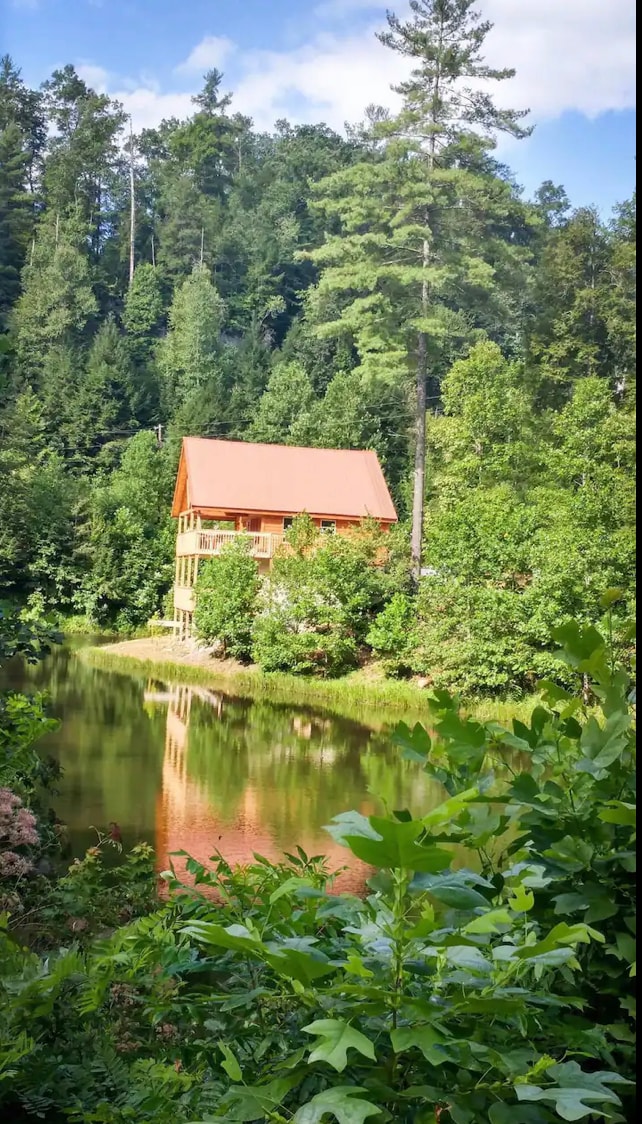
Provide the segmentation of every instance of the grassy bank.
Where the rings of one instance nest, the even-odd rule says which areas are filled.
[[[283,673],[264,673],[258,668],[217,661],[212,665],[190,662],[186,659],[169,658],[161,651],[151,656],[135,650],[123,651],[124,645],[118,643],[116,652],[107,647],[81,649],[76,657],[104,670],[216,689],[235,697],[270,701],[278,704],[311,708],[379,726],[402,720],[411,725],[417,722],[430,723],[430,704],[427,691],[414,683],[386,679],[371,668],[360,670],[336,680],[303,679]],[[512,718],[528,719],[537,701],[535,695],[521,700],[480,699],[467,701],[466,711],[484,721],[493,720],[509,724]]]
[[[98,624],[85,615],[67,615],[57,614],[54,618],[55,627],[66,637],[88,637],[115,642],[121,640],[126,640],[148,636],[150,632],[149,627],[145,626],[123,631],[116,631],[113,627],[107,628]]]

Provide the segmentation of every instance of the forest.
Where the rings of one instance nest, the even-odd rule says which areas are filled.
[[[0,895],[0,1110],[14,1124],[546,1124],[631,1124],[636,1114],[636,707],[634,626],[635,196],[607,215],[573,206],[562,186],[546,180],[530,199],[498,157],[501,136],[528,137],[526,108],[502,109],[492,90],[513,73],[486,66],[483,45],[489,28],[467,0],[411,0],[407,23],[391,14],[381,40],[410,63],[397,115],[374,105],[344,132],[281,121],[267,135],[238,113],[220,72],[206,73],[190,118],[135,133],[120,104],[90,88],[70,64],[31,90],[9,56],[0,61]],[[113,822],[92,827],[96,844],[75,854],[55,804],[66,779],[42,738],[58,728],[46,696],[28,687],[56,679],[41,662],[72,628],[132,633],[171,611],[174,535],[169,509],[181,438],[186,435],[377,450],[401,519],[386,541],[367,521],[353,536],[319,536],[302,512],[265,583],[242,541],[201,568],[195,616],[200,638],[265,671],[332,678],[374,660],[388,676],[423,681],[393,685],[421,697],[423,720],[378,732],[368,802],[336,808],[325,829],[346,861],[366,868],[364,892],[339,892],[333,865],[294,842],[278,862],[261,856],[233,868],[218,834],[208,866],[183,851],[159,854]],[[102,726],[84,725],[72,664],[69,744],[97,785],[102,765],[91,741],[107,743],[109,765],[131,757],[138,772],[126,803],[163,805],[143,774],[164,764],[162,741],[135,755],[159,692],[126,675],[124,696],[88,692]],[[177,766],[228,805],[242,807],[243,731],[261,722],[262,707],[234,698],[226,714],[192,725],[191,759],[167,738]],[[264,675],[266,724],[296,786],[296,756],[306,754],[289,710],[272,706]],[[71,798],[89,819],[97,790],[71,780]],[[45,673],[15,690],[4,672],[30,664]],[[391,754],[408,777],[412,811],[391,780]],[[477,705],[500,697],[506,720],[483,720]],[[347,800],[331,755],[332,798]]]
[[[391,16],[382,40],[411,63],[397,117],[374,105],[341,136],[325,126],[277,122],[272,134],[260,133],[235,108],[220,72],[206,73],[191,116],[134,134],[120,104],[90,88],[69,64],[34,90],[23,83],[18,62],[4,57],[0,75],[0,589],[34,616],[80,617],[94,627],[130,631],[170,612],[174,531],[169,510],[180,439],[187,434],[309,445],[376,449],[401,516],[391,573],[375,592],[361,591],[357,622],[331,605],[339,624],[330,670],[350,666],[373,650],[393,674],[417,673],[470,692],[520,691],[551,668],[550,630],[566,618],[599,623],[601,594],[610,587],[622,590],[617,626],[627,647],[626,622],[633,613],[635,365],[635,197],[623,201],[606,217],[589,208],[574,209],[562,186],[546,180],[529,200],[495,151],[502,134],[522,139],[531,131],[525,109],[499,109],[493,91],[513,72],[488,69],[482,54],[488,26],[467,3],[418,3],[409,24]],[[300,671],[306,660],[270,650],[262,665]]]

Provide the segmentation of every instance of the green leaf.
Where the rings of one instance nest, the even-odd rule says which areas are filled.
[[[340,1124],[362,1124],[369,1117],[379,1113],[381,1108],[357,1095],[367,1091],[359,1086],[342,1087],[338,1086],[316,1095],[309,1103],[298,1110],[293,1118],[294,1124],[319,1124],[327,1114],[333,1115]]]
[[[420,821],[413,821],[409,823],[400,823],[391,819],[370,816],[370,825],[377,833],[378,839],[367,838],[362,835],[346,835],[345,841],[355,855],[366,863],[381,868],[401,868],[415,871],[436,872],[443,870],[451,864],[451,854],[436,845],[423,845],[417,841],[424,833],[424,824]]]
[[[392,735],[393,744],[401,748],[405,758],[424,765],[431,749],[431,739],[424,727],[417,723],[412,731],[405,723],[401,722],[394,728]]]
[[[338,842],[347,846],[347,837],[363,836],[368,839],[376,840],[380,838],[376,830],[372,827],[369,819],[356,811],[341,813],[334,817],[331,824],[325,825],[324,829]]]
[[[400,1054],[417,1047],[431,1066],[438,1066],[446,1062],[449,1056],[448,1045],[448,1040],[431,1025],[400,1027],[390,1032],[391,1043],[396,1054]]]
[[[554,897],[556,914],[571,914],[575,912],[586,911],[586,922],[594,922],[604,920],[613,916],[618,912],[618,908],[604,886],[590,883],[584,886],[580,886],[577,891],[558,895]]]
[[[374,973],[365,966],[361,957],[355,953],[351,952],[344,966],[344,971],[351,975],[366,979],[374,977]]]
[[[519,1102],[542,1102],[554,1104],[556,1112],[566,1121],[576,1121],[590,1115],[598,1108],[603,1109],[607,1106],[620,1106],[620,1098],[608,1086],[615,1084],[631,1084],[617,1074],[607,1072],[585,1073],[575,1061],[550,1067],[547,1073],[557,1084],[553,1087],[542,1088],[534,1085],[519,1084],[514,1087]]]
[[[484,935],[496,933],[500,931],[500,926],[512,926],[513,919],[507,909],[503,908],[491,910],[480,916],[475,918],[465,926],[463,931],[466,933]]]
[[[238,1082],[242,1081],[242,1071],[240,1066],[236,1057],[230,1048],[226,1043],[219,1041],[218,1044],[220,1050],[225,1060],[221,1063],[222,1067],[228,1075],[234,1082]]]
[[[535,902],[535,898],[533,893],[520,884],[513,889],[513,895],[508,902],[508,906],[514,913],[525,913],[529,912],[533,909]]]
[[[318,1040],[309,1056],[308,1063],[311,1064],[316,1061],[325,1061],[338,1072],[343,1072],[347,1065],[347,1052],[351,1047],[368,1059],[375,1061],[376,1057],[373,1042],[349,1023],[338,1019],[322,1019],[302,1028],[305,1033],[318,1036]]]
[[[474,873],[464,870],[440,874],[416,873],[413,878],[409,888],[411,892],[426,892],[440,902],[454,909],[468,911],[481,907],[486,908],[488,904],[488,899],[470,885],[470,883],[492,890],[492,884]]]
[[[624,591],[620,588],[616,587],[612,587],[605,590],[605,591],[601,596],[599,602],[601,608],[607,610],[624,598]]]
[[[270,896],[269,901],[271,905],[275,904],[279,899],[289,894],[293,894],[300,890],[312,887],[313,883],[309,878],[298,876],[292,876],[284,881]]]
[[[282,1102],[289,1092],[301,1082],[301,1071],[296,1071],[286,1077],[280,1077],[265,1085],[255,1086],[235,1086],[230,1089],[225,1103],[231,1105],[226,1116],[227,1120],[246,1124],[263,1119],[277,1107]]]
[[[287,978],[296,980],[304,985],[308,985],[314,981],[336,971],[337,967],[332,963],[321,953],[290,947],[280,947],[276,949],[272,948],[263,954],[263,958],[273,969],[277,974]]]
[[[630,827],[636,827],[636,805],[615,800],[608,802],[598,814],[600,820],[604,822]]]
[[[225,928],[215,923],[194,921],[184,926],[181,931],[187,936],[201,943],[252,954],[259,955],[264,948],[258,935],[251,933],[245,926],[237,925],[232,925]]]

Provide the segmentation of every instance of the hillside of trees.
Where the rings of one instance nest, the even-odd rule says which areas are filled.
[[[524,687],[531,671],[547,670],[551,628],[566,618],[598,622],[605,589],[622,589],[622,617],[632,613],[634,557],[635,301],[635,197],[621,202],[608,219],[589,207],[575,210],[562,187],[547,180],[529,200],[494,152],[498,134],[526,135],[528,118],[496,107],[493,88],[511,72],[492,72],[483,63],[484,26],[464,2],[421,2],[407,25],[391,16],[383,41],[412,61],[397,118],[375,107],[341,136],[325,126],[277,122],[273,134],[260,133],[235,107],[220,73],[207,73],[190,118],[133,134],[121,105],[90,88],[70,65],[58,70],[38,89],[29,89],[11,57],[0,62],[0,590],[33,610],[82,615],[102,626],[133,628],[166,609],[172,579],[173,534],[169,509],[180,439],[186,434],[378,451],[401,519],[399,551],[406,556],[384,621],[394,649],[407,634],[404,613],[416,621],[412,654],[394,661],[473,690]]]

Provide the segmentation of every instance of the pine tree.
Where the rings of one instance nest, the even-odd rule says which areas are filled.
[[[132,365],[133,392],[132,406],[135,417],[143,426],[161,421],[161,408],[160,403],[161,391],[155,355],[165,318],[165,309],[162,289],[156,269],[147,263],[137,267],[125,298],[123,321],[126,332],[126,342]]]
[[[293,428],[312,406],[314,395],[310,380],[303,370],[295,363],[279,363],[273,370],[266,389],[258,404],[258,408],[249,431],[250,440],[267,443],[297,443],[291,439]]]
[[[117,180],[120,161],[117,142],[126,118],[121,106],[103,94],[98,94],[79,77],[73,66],[69,65],[55,72],[43,86],[45,107],[49,121],[54,128],[49,140],[43,185],[48,205],[62,216],[72,209],[81,217],[90,233],[93,255],[97,257],[103,246],[103,224],[112,207],[112,193]]]
[[[169,331],[159,351],[159,364],[165,380],[164,392],[171,412],[194,391],[208,386],[218,398],[222,410],[224,389],[221,384],[220,371],[220,332],[223,319],[223,304],[206,267],[198,265],[176,291],[169,313]]]
[[[9,312],[19,295],[21,271],[23,267],[31,229],[31,200],[25,189],[26,181],[27,155],[24,151],[22,134],[17,124],[11,123],[0,130],[0,331],[6,326]]]
[[[479,170],[498,130],[522,137],[527,132],[520,123],[524,113],[498,109],[478,84],[511,77],[512,70],[493,71],[482,62],[481,47],[490,28],[472,8],[473,0],[411,0],[412,19],[406,23],[389,14],[389,30],[380,37],[385,44],[415,62],[410,78],[398,87],[404,102],[398,118],[380,124],[381,135],[388,138],[383,159],[358,164],[325,180],[321,187],[321,204],[329,221],[341,226],[312,257],[324,269],[316,296],[316,316],[323,321],[325,308],[342,295],[342,311],[324,331],[352,331],[363,366],[396,377],[409,365],[415,372],[415,455],[412,533],[412,572],[418,581],[421,563],[425,477],[425,437],[428,372],[432,367],[434,387],[444,340],[453,335],[466,336],[466,327],[452,312],[455,294],[465,288],[486,297],[516,254],[501,227],[519,208],[509,183]]]
[[[23,292],[16,305],[15,327],[17,356],[22,372],[32,384],[38,385],[49,348],[59,345],[72,346],[79,344],[85,336],[88,325],[98,306],[92,287],[89,264],[82,248],[82,228],[75,219],[61,220],[59,216],[47,213],[39,225],[30,259],[23,272]]]
[[[75,422],[76,428],[76,444],[81,456],[90,460],[98,456],[105,465],[115,461],[134,428],[134,419],[132,405],[132,376],[131,365],[125,342],[114,321],[110,319],[104,322],[96,335],[88,355],[86,371],[78,391]]]

